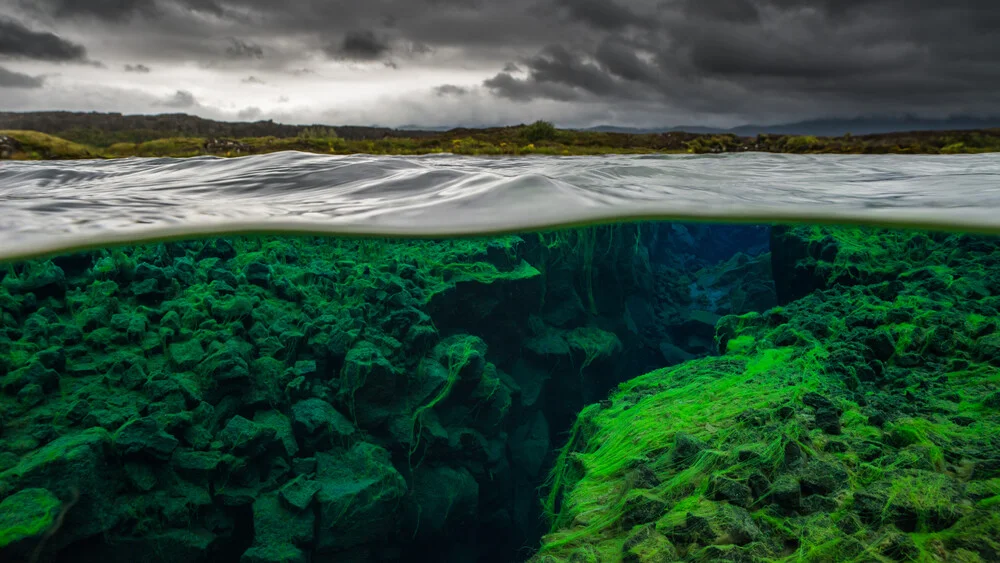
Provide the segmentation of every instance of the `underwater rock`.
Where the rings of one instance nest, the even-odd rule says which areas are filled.
[[[349,450],[337,453],[317,453],[316,483],[320,486],[315,498],[318,508],[316,548],[319,552],[327,553],[343,550],[386,537],[398,522],[396,512],[397,505],[407,492],[406,482],[391,464],[389,453],[381,447],[360,441]]]
[[[664,515],[667,511],[668,507],[667,503],[661,500],[654,498],[643,493],[629,498],[625,503],[622,513],[622,517],[621,524],[624,529],[630,529],[638,525],[654,522]]]
[[[304,444],[309,444],[314,448],[324,449],[322,445],[330,446],[334,444],[341,445],[355,432],[355,428],[348,419],[341,414],[328,402],[316,398],[312,398],[296,403],[292,408],[293,416],[292,420],[293,428],[298,439]]]
[[[7,497],[19,491],[36,488],[44,488],[61,501],[65,514],[58,534],[49,539],[46,549],[51,551],[110,530],[117,523],[116,501],[121,475],[109,461],[112,439],[103,429],[89,429],[82,432],[65,435],[24,456],[16,466],[0,473],[0,497]],[[34,511],[38,508],[31,506],[29,510]]]
[[[306,509],[310,506],[315,495],[320,490],[320,485],[316,482],[299,475],[299,476],[285,484],[280,490],[279,494],[282,501],[291,509],[301,511]]]
[[[550,444],[582,402],[576,390],[582,361],[592,361],[584,374],[596,395],[633,368],[608,360],[624,357],[616,328],[592,330],[592,314],[584,308],[560,321],[566,353],[552,366],[526,360],[522,373],[515,373],[527,316],[538,311],[544,296],[541,273],[522,259],[517,237],[500,237],[501,246],[477,241],[414,242],[334,241],[324,238],[250,237],[186,241],[93,251],[17,264],[0,272],[0,428],[1,499],[22,486],[12,469],[60,437],[94,427],[106,429],[101,470],[110,475],[69,510],[101,525],[101,536],[65,536],[82,561],[118,560],[125,548],[147,555],[199,560],[209,551],[224,559],[315,558],[480,559],[499,561],[542,532],[536,491],[552,458]],[[315,514],[317,538],[303,543],[266,539],[262,527],[275,512],[262,498],[275,495],[284,512]],[[73,491],[39,481],[68,507]],[[598,286],[594,305],[616,302],[621,297]],[[64,546],[62,531],[47,546],[58,559]],[[543,415],[560,403],[556,423]],[[426,496],[440,480],[442,497]],[[413,478],[426,484],[408,495]],[[548,254],[552,262],[568,258],[559,251]],[[98,505],[108,518],[91,518]],[[550,402],[547,389],[561,389]]]
[[[799,474],[799,484],[802,495],[828,495],[838,492],[847,486],[849,477],[847,471],[841,466],[828,462],[811,460]]]
[[[267,411],[257,412],[254,416],[253,422],[265,428],[274,429],[276,441],[280,443],[285,454],[289,458],[293,458],[299,453],[299,446],[294,433],[292,421],[285,415],[277,411]]]
[[[630,536],[622,546],[622,563],[671,563],[677,560],[677,551],[667,538],[658,532],[652,524],[641,528]]]
[[[63,503],[48,490],[40,488],[25,488],[5,498],[0,504],[0,551],[13,545],[8,552],[17,549],[17,544],[24,541],[39,538],[51,529],[55,523]]]
[[[1000,266],[999,260],[968,257],[957,237],[851,228],[787,228],[777,229],[773,257],[782,306],[765,314],[723,318],[717,325],[719,358],[694,359],[681,366],[655,371],[624,384],[595,410],[585,409],[579,422],[593,428],[582,442],[576,437],[565,447],[551,479],[558,484],[551,493],[552,527],[534,561],[570,562],[572,554],[601,553],[632,535],[611,525],[624,509],[604,500],[605,491],[628,487],[633,480],[624,451],[634,448],[647,452],[658,479],[657,494],[682,500],[655,525],[677,548],[677,560],[862,560],[868,555],[896,560],[922,559],[932,550],[936,559],[991,561],[1000,551],[993,499],[1000,490],[979,484],[994,480],[992,445],[982,432],[999,424],[989,351],[976,353],[974,342],[995,333],[995,305],[963,297],[979,280],[1000,272],[983,272]],[[735,530],[720,535],[718,506],[740,511],[747,496],[766,505],[728,518]],[[705,444],[690,450],[698,462],[679,464],[677,457],[689,435]],[[995,243],[984,253],[997,255]],[[987,468],[977,476],[980,461]]]
[[[8,275],[3,278],[0,284],[12,294],[25,294],[30,292],[37,298],[43,298],[51,296],[64,296],[67,285],[66,273],[60,268],[50,261],[41,261],[39,262],[30,262],[23,272],[18,275]]]
[[[256,456],[261,454],[274,440],[277,432],[274,428],[258,424],[241,416],[237,415],[229,420],[224,428],[217,434],[217,438],[225,448],[238,455]]]
[[[840,414],[836,409],[820,408],[815,412],[815,423],[817,427],[827,434],[832,435],[841,435],[841,430]]]
[[[685,545],[688,549],[711,545],[745,545],[761,537],[762,532],[745,509],[727,504],[699,507],[697,513],[688,511],[682,520],[665,528],[667,537],[677,546]]]
[[[52,391],[58,387],[60,379],[59,372],[46,366],[40,362],[32,362],[26,366],[16,370],[0,378],[0,387],[5,392],[13,394],[20,392],[25,386],[34,385],[43,393]]]
[[[674,438],[674,447],[670,454],[672,463],[682,466],[688,466],[692,464],[700,453],[708,447],[704,442],[693,436],[684,432],[678,432]]]
[[[753,495],[750,487],[732,479],[718,476],[713,478],[709,487],[709,493],[716,501],[726,501],[736,506],[747,508],[751,505],[753,499]]]
[[[114,446],[122,456],[141,454],[155,460],[165,461],[170,458],[179,441],[174,437],[162,430],[158,421],[151,417],[145,417],[128,422],[117,431],[114,436]]]
[[[192,369],[200,363],[201,363],[205,356],[204,348],[200,340],[194,339],[183,342],[175,343],[171,343],[168,348],[169,352],[169,357],[173,365],[180,371],[187,371]]]
[[[254,543],[240,558],[240,563],[304,563],[309,560],[306,551],[299,546],[308,546],[314,539],[315,514],[310,511],[290,511],[280,502],[278,493],[268,493],[257,498],[253,504]]]
[[[199,451],[184,449],[176,449],[170,459],[171,467],[181,476],[196,482],[208,482],[219,468],[223,460],[222,453],[215,451]]]
[[[391,410],[385,406],[394,402],[401,393],[401,385],[404,380],[393,365],[375,344],[364,340],[355,344],[346,355],[341,373],[341,399],[345,404],[352,405],[351,412],[363,426],[377,426],[385,422],[391,415]]]
[[[790,475],[782,475],[772,484],[767,499],[786,512],[791,512],[796,510],[800,507],[802,494],[799,481],[794,477]]]

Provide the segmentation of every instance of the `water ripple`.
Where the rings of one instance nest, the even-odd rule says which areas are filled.
[[[47,162],[5,162],[0,165],[0,260],[110,244],[223,233],[256,232],[295,232],[430,237],[511,232],[618,220],[657,219],[740,221],[814,221],[902,225],[1000,232],[1000,155],[915,156],[911,155],[780,155],[772,154],[487,158],[436,155],[413,157],[331,156],[288,152],[229,159],[209,157]]]

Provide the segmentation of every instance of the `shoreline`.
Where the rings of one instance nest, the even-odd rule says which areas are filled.
[[[451,154],[467,156],[588,156],[626,154],[718,154],[741,153],[808,154],[972,154],[1000,152],[1000,129],[908,132],[832,137],[763,134],[755,137],[741,137],[734,134],[698,134],[679,132],[644,134],[589,132],[556,129],[543,122],[526,126],[486,129],[458,129],[441,133],[373,138],[343,137],[334,129],[290,137],[255,137],[155,136],[156,132],[73,130],[54,135],[31,130],[0,130],[0,160],[52,160],[111,159],[133,157],[164,157],[181,158],[197,156],[236,157],[294,150],[314,154],[350,155],[355,154],[412,156],[434,154]],[[119,141],[130,136],[135,137],[135,142]]]

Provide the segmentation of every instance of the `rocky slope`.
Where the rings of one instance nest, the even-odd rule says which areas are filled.
[[[1000,304],[1000,255],[995,238],[839,228],[776,228],[772,237],[773,265],[780,306],[765,312],[723,317],[716,327],[717,355],[656,371],[622,384],[610,398],[583,409],[551,475],[546,505],[551,524],[535,563],[575,562],[762,561],[997,561],[1000,557],[1000,384],[997,311]]]
[[[150,115],[125,115],[118,113],[52,111],[48,112],[0,112],[0,130],[30,130],[55,135],[68,132],[86,136],[87,130],[108,134],[129,132],[145,134],[148,139],[180,136],[211,137],[295,137],[309,128],[328,128],[321,125],[308,126],[279,124],[272,121],[246,122],[222,122],[181,113],[174,113]],[[413,131],[403,131],[380,127],[341,126],[336,128],[337,135],[346,139],[379,139],[391,136],[419,137],[433,134],[433,132]]]
[[[154,561],[413,561],[509,561],[526,558],[544,530],[537,490],[554,462],[554,451],[584,404],[605,397],[609,388],[646,370],[708,352],[715,318],[733,308],[725,299],[708,302],[704,295],[743,279],[760,259],[741,259],[686,274],[675,264],[650,262],[647,245],[666,241],[648,226],[615,226],[480,240],[394,241],[277,237],[196,240],[102,250],[6,265],[0,272],[0,551],[7,560],[94,561],[136,558]],[[709,265],[690,256],[688,264]]]

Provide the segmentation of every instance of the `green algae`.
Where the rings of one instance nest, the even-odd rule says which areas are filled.
[[[63,503],[48,490],[39,488],[28,488],[19,491],[0,502],[0,549],[17,542],[41,536],[53,526]]]
[[[548,273],[545,289],[561,296],[582,292],[566,248],[541,249],[520,236],[433,241],[254,236],[190,240],[105,249],[12,264],[0,276],[0,432],[0,498],[30,486],[49,486],[61,472],[66,481],[52,491],[61,499],[82,492],[65,525],[44,545],[46,557],[86,542],[88,557],[115,558],[126,548],[158,560],[199,560],[215,550],[230,550],[253,562],[314,557],[399,560],[407,553],[434,553],[459,535],[480,534],[499,528],[512,531],[509,537],[488,540],[495,549],[470,545],[450,556],[456,562],[481,551],[499,559],[536,534],[532,492],[544,474],[552,448],[541,387],[526,398],[512,370],[541,374],[574,387],[623,355],[614,320],[593,318],[583,306],[564,319],[543,305],[541,271]],[[542,331],[553,331],[564,347],[542,357],[524,357],[518,327],[527,327],[531,316]],[[605,311],[633,286],[625,283],[593,288],[593,303]],[[623,262],[593,264],[594,280],[642,273]],[[631,226],[620,226],[613,231],[635,253]],[[607,243],[608,230],[571,235]]]
[[[628,299],[651,288],[645,228],[623,225],[558,235],[451,241],[400,241],[246,238],[173,243],[13,265],[0,284],[0,400],[4,437],[0,461],[0,498],[63,474],[83,492],[70,529],[53,536],[52,551],[99,535],[161,559],[195,560],[215,545],[235,545],[248,561],[303,560],[308,557],[402,560],[415,553],[467,561],[477,550],[451,543],[471,531],[508,530],[534,518],[537,503],[550,521],[537,561],[986,561],[995,559],[1000,528],[996,455],[1000,410],[994,252],[989,238],[858,229],[776,228],[773,262],[784,305],[751,313],[733,298],[724,317],[692,299],[682,309],[648,312]],[[629,379],[560,427],[553,404],[581,408],[569,397],[597,376],[618,384],[638,346],[666,318],[684,333],[714,326],[713,354]],[[681,300],[693,279],[660,269],[662,295]],[[733,263],[700,279],[736,279],[760,268]],[[537,502],[537,476],[553,468]],[[49,489],[60,499],[71,498],[66,487]]]
[[[963,335],[975,336],[995,311],[988,302],[964,299],[967,288],[995,279],[994,262],[963,248],[966,238],[855,229],[806,228],[777,232],[776,260],[788,263],[789,281],[813,280],[784,298],[787,304],[765,313],[722,318],[715,337],[720,355],[649,373],[621,385],[608,401],[584,409],[551,474],[545,503],[551,526],[535,562],[718,560],[787,561],[992,560],[997,553],[1000,518],[992,488],[993,460],[1000,422],[986,390],[996,388],[996,371]],[[947,362],[962,368],[940,377]]]

